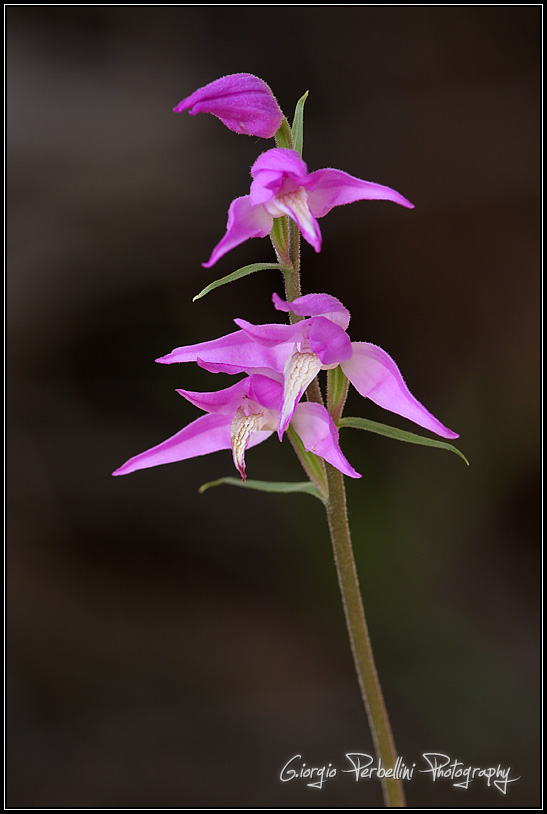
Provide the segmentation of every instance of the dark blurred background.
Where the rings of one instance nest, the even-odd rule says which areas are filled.
[[[379,344],[395,357],[412,391],[442,421],[459,432],[470,467],[450,454],[345,429],[342,447],[363,478],[347,485],[350,515],[364,601],[398,749],[408,765],[435,750],[476,767],[506,766],[518,780],[504,796],[478,779],[465,791],[423,775],[406,785],[410,808],[533,808],[539,805],[539,416],[540,146],[541,6],[128,6],[7,6],[8,332],[8,806],[14,808],[379,807],[379,784],[338,777],[319,791],[279,780],[280,768],[297,753],[310,765],[345,767],[344,754],[373,748],[353,669],[322,505],[307,496],[275,496],[224,487],[197,494],[201,483],[235,473],[228,451],[115,479],[109,474],[128,458],[175,433],[199,415],[174,389],[213,390],[234,382],[192,366],[159,366],[152,360],[176,347],[233,331],[232,317],[279,322],[269,298],[283,287],[275,272],[256,274],[192,304],[192,296],[211,281],[249,262],[274,260],[268,239],[248,241],[207,271],[200,266],[223,234],[230,200],[248,192],[250,164],[274,142],[235,135],[210,116],[173,115],[171,108],[195,89],[225,74],[250,71],[269,82],[288,118],[307,89],[304,154],[310,170],[331,166],[396,188],[416,204],[414,212],[387,203],[363,202],[335,210],[322,221],[323,251],[303,247],[303,290],[333,292],[352,310],[351,337]],[[247,454],[250,478],[300,480],[290,446],[271,440]],[[352,395],[346,412],[415,428]]]

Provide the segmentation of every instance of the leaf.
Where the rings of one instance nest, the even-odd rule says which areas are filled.
[[[304,104],[310,91],[306,91],[302,97],[298,101],[296,106],[292,129],[293,136],[294,148],[300,155],[302,158],[303,146],[303,114]]]
[[[255,263],[240,268],[234,272],[226,276],[215,281],[204,288],[200,293],[193,297],[193,302],[201,298],[214,289],[237,280],[252,273],[263,270],[276,269],[284,271],[284,267],[280,264],[276,263]]]
[[[349,427],[366,430],[397,440],[420,445],[434,447],[444,449],[453,452],[463,459],[466,464],[469,465],[467,458],[455,447],[451,444],[441,441],[422,436],[377,422],[365,419],[354,417],[346,417],[339,420],[339,427]]]
[[[306,493],[314,496],[323,501],[323,498],[315,486],[309,482],[272,482],[256,480],[246,480],[245,482],[240,479],[233,477],[225,477],[214,481],[203,484],[199,489],[199,493],[203,493],[209,488],[221,485],[229,485],[241,487],[247,489],[278,493]]]
[[[343,372],[340,365],[335,368],[329,369],[327,373],[327,384],[328,410],[335,423],[337,423],[343,410],[348,391],[349,381]]]
[[[294,149],[293,142],[293,138],[291,128],[286,118],[283,117],[281,124],[274,136],[277,148]]]

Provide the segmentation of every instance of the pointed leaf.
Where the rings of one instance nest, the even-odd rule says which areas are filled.
[[[193,297],[193,302],[201,298],[214,289],[237,280],[252,273],[263,270],[276,269],[283,271],[285,270],[283,266],[277,263],[255,263],[240,268],[234,272],[226,276],[215,281],[204,288],[200,293]]]
[[[294,149],[292,133],[290,126],[286,118],[283,117],[281,124],[274,137],[278,148],[290,149]]]
[[[212,487],[223,485],[231,485],[245,488],[255,490],[278,493],[307,493],[323,501],[323,498],[315,486],[309,482],[271,482],[247,479],[246,481],[233,477],[225,477],[214,481],[203,484],[199,489],[199,494]]]
[[[348,393],[349,381],[343,372],[339,364],[336,368],[327,370],[327,399],[329,412],[336,425],[341,416]]]
[[[292,129],[294,145],[294,149],[302,156],[303,148],[303,114],[304,104],[310,91],[306,91],[302,97],[298,101],[296,106]]]
[[[467,458],[453,445],[443,441],[422,436],[377,422],[365,419],[354,417],[345,417],[339,420],[339,427],[350,427],[370,431],[393,439],[415,444],[443,449],[453,452],[463,459],[466,464],[469,465]]]
[[[288,257],[288,245],[289,241],[288,218],[287,216],[273,218],[273,224],[270,233],[270,238],[274,247],[277,256]],[[282,267],[283,274],[289,273],[289,269]]]

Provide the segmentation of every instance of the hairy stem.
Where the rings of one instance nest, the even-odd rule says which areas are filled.
[[[327,515],[335,562],[350,642],[361,693],[372,734],[377,758],[381,760],[384,768],[395,768],[397,756],[389,720],[382,693],[375,664],[362,600],[354,557],[347,514],[345,483],[343,473],[325,461],[328,490]],[[400,779],[384,777],[381,781],[385,807],[405,807],[404,790]],[[323,403],[317,378],[307,389],[308,400]]]
[[[300,273],[300,231],[297,223],[291,218],[289,218],[289,255],[291,263],[290,293],[288,289],[289,300],[291,301],[301,296]]]
[[[359,585],[353,553],[347,516],[345,487],[342,473],[327,462],[326,466],[329,489],[329,497],[327,508],[328,521],[348,631],[356,670],[373,738],[376,754],[385,768],[395,768],[397,755],[389,721],[374,661]],[[404,789],[399,779],[392,777],[381,779],[385,805],[389,807],[405,807]]]
[[[395,768],[397,756],[388,716],[376,669],[363,606],[353,552],[347,515],[345,485],[342,473],[325,461],[328,492],[327,515],[334,556],[350,642],[362,697],[372,733],[376,754],[386,769]],[[300,274],[300,232],[297,224],[289,218],[289,269],[285,275],[285,283],[288,302],[301,295]],[[390,807],[406,807],[402,783],[398,778],[385,778],[381,780],[385,806]],[[323,404],[323,398],[317,377],[307,388],[306,395],[308,400]],[[343,391],[332,405],[335,423],[340,419],[347,390],[347,380]],[[291,312],[290,317],[292,323],[302,318]],[[329,390],[333,390],[334,376],[332,372]]]

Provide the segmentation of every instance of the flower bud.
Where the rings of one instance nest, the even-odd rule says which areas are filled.
[[[174,108],[174,112],[182,112],[186,110],[192,115],[203,112],[215,115],[230,129],[241,134],[270,138],[274,136],[282,122],[283,114],[269,86],[262,80],[252,74],[240,73],[222,77],[199,89],[184,99]]]

